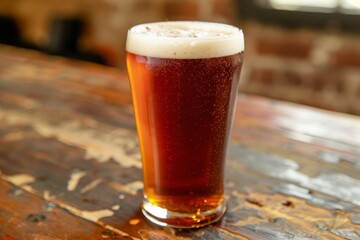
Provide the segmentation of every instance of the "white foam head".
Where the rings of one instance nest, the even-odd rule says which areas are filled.
[[[168,22],[160,22],[143,24],[132,27],[128,32],[126,46],[127,51],[135,54],[152,57],[186,59],[219,57],[231,55],[244,51],[244,39],[242,31],[238,28],[226,24],[203,22],[179,21],[170,21]]]

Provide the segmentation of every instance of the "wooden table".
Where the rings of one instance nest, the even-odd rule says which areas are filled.
[[[360,118],[254,96],[239,95],[226,172],[226,197],[228,201],[228,211],[221,221],[208,227],[191,230],[180,230],[158,227],[148,222],[140,212],[142,196],[142,177],[141,162],[126,72],[97,65],[48,56],[35,52],[8,47],[0,46],[0,239],[200,239],[204,240],[219,239],[360,239]]]

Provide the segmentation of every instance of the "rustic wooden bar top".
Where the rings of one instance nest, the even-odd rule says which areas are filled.
[[[221,221],[208,227],[190,230],[180,230],[158,227],[148,222],[141,214],[142,186],[141,162],[126,72],[112,68],[70,60],[6,46],[0,46],[0,239],[197,239],[201,240],[224,239],[349,239],[353,240],[360,239],[360,118],[356,117],[268,99],[260,97],[243,95],[239,96],[226,170],[226,195],[229,210]]]

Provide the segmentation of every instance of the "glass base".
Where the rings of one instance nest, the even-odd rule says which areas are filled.
[[[197,212],[192,214],[190,213],[182,213],[170,211],[164,208],[159,207],[151,203],[145,198],[142,205],[142,211],[145,217],[155,224],[162,226],[177,228],[197,228],[205,226],[215,222],[219,220],[224,215],[226,210],[226,206],[225,202],[213,209],[209,210],[205,212]]]

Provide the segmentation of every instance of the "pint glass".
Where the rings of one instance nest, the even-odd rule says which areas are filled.
[[[220,219],[225,212],[226,206],[224,199],[224,170],[225,160],[235,105],[240,73],[243,59],[244,43],[242,31],[235,27],[223,24],[202,22],[160,22],[137,25],[128,31],[126,47],[127,53],[127,64],[143,165],[144,187],[143,214],[154,223],[164,226],[187,228],[204,226]]]

